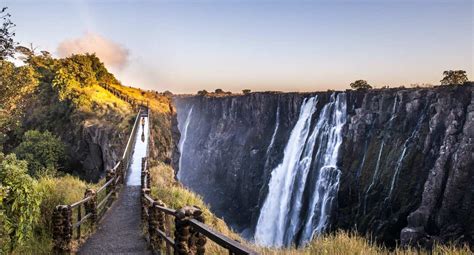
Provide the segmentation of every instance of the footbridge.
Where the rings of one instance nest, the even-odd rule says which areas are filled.
[[[138,101],[124,95],[114,87],[102,86],[115,95],[133,106],[137,113],[122,156],[112,169],[107,170],[102,186],[95,190],[89,188],[85,190],[83,199],[72,204],[56,206],[52,215],[53,243],[53,252],[63,254],[77,251],[78,254],[115,254],[119,253],[146,254],[205,254],[208,241],[214,242],[228,251],[228,254],[257,254],[256,252],[238,242],[227,237],[210,228],[205,222],[201,209],[195,206],[186,206],[182,208],[169,208],[160,200],[151,196],[151,188],[150,173],[148,169],[150,129],[152,114],[146,101]]]

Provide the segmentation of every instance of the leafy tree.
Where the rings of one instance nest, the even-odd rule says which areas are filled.
[[[7,8],[8,7],[3,7],[0,11],[0,17],[2,24],[0,24],[0,60],[4,60],[8,57],[12,57],[15,51],[15,47],[16,43],[14,42],[13,38],[15,34],[12,30],[15,26],[15,25],[10,19],[11,15],[10,14],[6,12]]]
[[[354,89],[370,89],[373,87],[366,82],[368,81],[362,80],[356,80],[356,81],[350,84],[350,87]]]
[[[208,91],[206,90],[201,90],[196,93],[201,96],[206,96],[208,93]]]
[[[38,82],[35,76],[34,70],[28,66],[16,67],[10,62],[4,60],[0,60],[0,152],[7,140],[8,136],[19,131],[20,124],[21,120],[25,113],[25,111],[28,107],[28,99],[32,97],[37,87]]]
[[[215,92],[217,94],[224,94],[224,91],[221,89],[216,89]]]
[[[466,76],[466,71],[462,70],[458,70],[452,71],[454,70],[450,70],[448,71],[444,71],[443,74],[444,76],[442,80],[440,81],[442,85],[459,85],[463,84],[468,81],[467,74]]]
[[[244,93],[242,94],[250,94],[251,92],[251,90],[249,89],[245,89],[241,91]]]
[[[61,140],[47,131],[43,133],[36,130],[30,130],[25,133],[23,140],[15,150],[15,152],[19,159],[28,161],[28,170],[31,176],[37,177],[44,174],[53,175],[56,173],[60,161],[64,160],[65,156],[65,150],[64,145]]]
[[[11,251],[24,244],[28,239],[32,237],[34,224],[36,223],[39,217],[39,206],[41,201],[41,197],[36,191],[36,181],[27,174],[27,162],[16,158],[15,154],[10,154],[6,156],[0,152],[0,187],[3,187],[3,200],[0,206],[0,210],[3,215],[3,220],[1,226],[2,230],[5,234],[0,242]]]

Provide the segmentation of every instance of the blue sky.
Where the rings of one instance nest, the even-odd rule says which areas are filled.
[[[412,1],[381,0],[377,1],[244,1],[223,0],[191,1],[78,1],[2,0],[3,5],[8,5],[16,25],[17,40],[24,44],[30,42],[59,56],[58,45],[93,35],[102,39],[109,50],[116,46],[124,49],[126,62],[121,67],[109,66],[119,79],[128,85],[159,90],[169,90],[180,93],[195,92],[200,89],[213,90],[217,88],[234,91],[239,91],[244,88],[255,90],[309,91],[348,88],[349,83],[357,79],[364,79],[376,86],[396,86],[414,83],[438,83],[444,70],[461,69],[468,71],[468,76],[472,81],[474,75],[473,2],[469,0],[433,1],[424,0]],[[74,52],[74,42],[68,49]]]

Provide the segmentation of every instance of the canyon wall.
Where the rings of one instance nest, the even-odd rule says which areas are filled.
[[[393,245],[400,240],[404,243],[418,242],[428,245],[434,241],[460,241],[474,244],[474,217],[470,213],[474,208],[474,85],[442,86],[433,88],[391,89],[359,91],[304,93],[255,93],[239,96],[209,97],[205,96],[175,97],[174,101],[177,111],[177,120],[174,129],[175,139],[180,136],[173,158],[173,164],[179,180],[186,186],[202,195],[213,211],[244,236],[265,245],[284,246],[294,243],[298,245],[304,244],[316,234],[341,228],[370,234],[389,245]]]

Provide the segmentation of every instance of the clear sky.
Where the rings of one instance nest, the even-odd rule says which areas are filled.
[[[357,79],[364,79],[377,87],[407,85],[414,83],[427,83],[438,84],[444,70],[455,69],[466,70],[470,79],[474,80],[474,50],[473,23],[474,9],[472,0],[431,0],[301,1],[296,0],[268,1],[261,0],[141,1],[82,1],[0,0],[1,5],[7,5],[16,25],[17,40],[24,44],[31,43],[58,56],[83,51],[95,51],[124,84],[161,91],[168,90],[179,93],[194,92],[201,89],[213,90],[217,88],[234,91],[239,91],[244,88],[255,90],[310,91],[348,88],[349,83]]]

